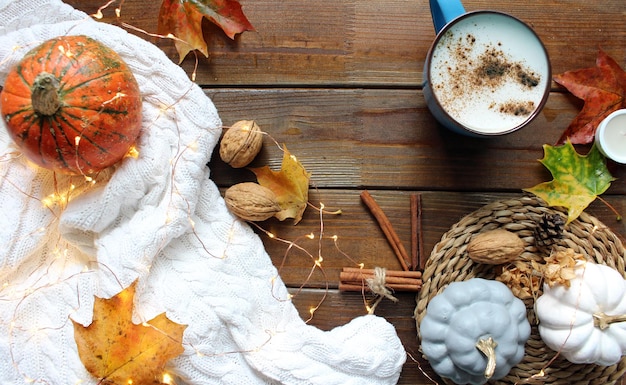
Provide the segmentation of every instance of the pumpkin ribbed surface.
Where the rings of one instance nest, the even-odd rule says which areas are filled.
[[[131,71],[117,53],[93,39],[85,36],[64,36],[47,41],[27,53],[21,61],[8,75],[0,97],[2,116],[13,139],[23,152],[36,164],[55,171],[72,174],[91,174],[110,166],[123,158],[135,142],[141,130],[141,98],[138,85]]]

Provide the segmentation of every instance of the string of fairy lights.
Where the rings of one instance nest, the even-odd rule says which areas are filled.
[[[28,325],[19,323],[23,304],[37,292],[70,282],[79,276],[104,269],[115,275],[111,269],[99,262],[75,256],[80,252],[66,241],[58,237],[48,260],[43,260],[34,267],[35,271],[25,273],[28,279],[35,280],[25,287],[24,283],[9,279],[14,275],[9,271],[0,272],[0,278],[5,279],[0,285],[0,302],[15,303],[12,318],[9,323],[9,341],[11,362],[26,383],[49,383],[45,378],[35,378],[30,374],[23,371],[14,349],[20,348],[14,343],[17,333],[26,333],[30,340],[36,340],[51,330],[57,330],[66,327],[81,305],[80,295],[77,291],[76,303],[62,325]],[[295,250],[303,253],[311,262],[311,268],[308,275],[294,293],[287,293],[287,298],[280,298],[274,290],[280,278],[280,265],[277,269],[277,275],[270,278],[271,294],[277,301],[290,301],[301,292],[316,271],[321,272],[325,285],[321,299],[308,308],[309,317],[304,322],[310,322],[327,297],[330,288],[329,279],[324,269],[325,255],[324,240],[330,240],[335,249],[354,266],[364,268],[365,264],[358,262],[339,248],[339,235],[325,236],[324,214],[338,215],[340,211],[328,212],[323,202],[317,207],[308,203],[309,207],[317,211],[319,218],[319,227],[317,234],[310,232],[291,240],[285,239],[255,223],[249,223],[270,240],[287,245],[283,261]],[[40,201],[40,205],[51,212],[51,221],[34,231],[44,234],[54,227],[63,211],[74,198],[108,181],[113,171],[104,171],[96,175],[60,176],[52,173],[52,191],[45,193],[42,198],[32,195],[20,187],[19,181],[12,180],[6,175],[2,176],[4,182],[14,187],[17,192]],[[179,143],[176,154],[171,160],[171,180],[169,194],[181,197],[173,180],[179,161],[186,151],[197,151],[198,145],[197,140],[186,144]],[[212,258],[227,259],[227,250],[235,235],[232,227],[226,247],[220,255],[213,254],[195,232],[195,225],[192,215],[190,205],[188,205],[188,219],[191,230],[206,253]],[[243,354],[259,351],[272,339],[272,333],[268,331],[268,340],[252,350],[212,353],[207,353],[188,344],[195,352],[198,357],[207,357],[229,354]],[[176,101],[170,105],[162,104],[159,115],[155,120],[165,115],[172,114],[169,118],[176,122]],[[12,149],[0,156],[0,162],[10,162],[21,156],[19,152]],[[318,239],[317,250],[312,252],[298,243],[305,239],[311,241]],[[176,383],[176,376],[167,371],[162,374],[161,383],[170,385]],[[99,19],[103,18],[102,11],[117,1],[111,0],[99,9],[92,17]],[[128,154],[135,159],[140,155],[138,149],[133,147]],[[364,290],[363,295],[365,310],[369,312],[370,308]],[[119,19],[121,13],[122,0],[114,12]],[[75,140],[76,146],[80,144],[81,139],[78,135]],[[143,267],[147,274],[152,266],[148,265]],[[133,385],[133,379],[129,378],[126,385]],[[142,322],[145,327],[154,327],[146,322]],[[77,268],[75,265],[78,260],[83,264]],[[282,152],[282,147],[272,138]],[[76,382],[82,384],[87,379]],[[124,96],[115,94],[114,98]],[[169,36],[160,38],[175,38]]]

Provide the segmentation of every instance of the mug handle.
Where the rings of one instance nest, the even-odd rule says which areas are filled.
[[[430,8],[434,26],[436,33],[439,33],[445,25],[457,17],[465,13],[465,10],[460,0],[430,0]]]

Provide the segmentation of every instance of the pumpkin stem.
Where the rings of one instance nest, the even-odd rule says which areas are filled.
[[[608,315],[604,313],[593,313],[594,326],[598,327],[602,330],[609,328],[612,323],[626,322],[626,314],[616,315]]]
[[[33,83],[31,91],[32,92],[31,99],[32,105],[35,112],[41,115],[48,116],[54,115],[61,105],[61,103],[58,92],[59,86],[59,80],[53,75],[47,72],[43,72],[38,74]]]
[[[493,375],[495,371],[496,367],[496,356],[495,349],[497,345],[491,336],[486,339],[480,339],[475,345],[477,349],[481,351],[487,358],[487,364],[484,375],[488,381]]]

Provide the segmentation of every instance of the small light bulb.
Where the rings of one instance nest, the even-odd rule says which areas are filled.
[[[129,149],[126,156],[131,158],[136,159],[139,157],[139,152],[136,146],[132,145]]]
[[[171,385],[173,383],[173,379],[171,375],[168,373],[164,373],[162,379],[162,383],[167,385]]]

